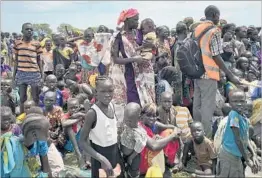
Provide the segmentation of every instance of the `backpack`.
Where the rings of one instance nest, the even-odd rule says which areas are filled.
[[[192,33],[191,38],[187,38],[182,42],[181,43],[177,50],[177,61],[180,67],[180,70],[188,77],[192,79],[197,79],[201,77],[205,72],[205,69],[203,64],[201,48],[200,47],[200,39],[210,30],[216,27],[210,26],[205,29],[197,38],[194,37],[194,33]]]

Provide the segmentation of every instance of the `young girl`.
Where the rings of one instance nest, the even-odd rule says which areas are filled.
[[[249,68],[249,60],[245,57],[241,57],[237,60],[236,67],[237,69],[241,70],[243,74],[242,77],[242,78],[247,79],[247,76]]]
[[[101,76],[96,79],[96,97],[97,101],[86,114],[86,118],[80,137],[80,144],[81,148],[92,157],[91,160],[92,177],[95,178],[99,177],[99,169],[102,168],[107,172],[107,176],[113,176],[113,167],[115,167],[117,163],[118,150],[117,137],[117,121],[113,104],[111,102],[113,96],[114,88],[112,79],[104,76]],[[86,141],[90,139],[90,142]]]

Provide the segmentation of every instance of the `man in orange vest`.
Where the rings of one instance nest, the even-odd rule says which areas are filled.
[[[202,53],[202,57],[204,66],[206,72],[200,79],[196,79],[194,85],[195,85],[194,92],[193,112],[194,120],[200,121],[203,123],[205,132],[207,136],[211,136],[211,131],[212,117],[214,113],[216,106],[216,99],[217,83],[220,79],[219,72],[221,70],[225,72],[230,81],[238,85],[240,82],[239,78],[232,74],[232,72],[228,69],[226,67],[223,60],[220,55],[223,53],[221,38],[221,31],[216,27],[211,29],[202,37],[200,41],[200,45]],[[217,25],[219,23],[220,13],[219,9],[215,6],[211,5],[205,9],[205,14],[206,20],[200,23],[195,29],[194,35],[197,37],[206,29],[211,26]]]

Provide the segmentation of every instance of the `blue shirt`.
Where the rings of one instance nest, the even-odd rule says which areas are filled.
[[[242,155],[235,141],[235,137],[234,135],[231,127],[234,127],[239,128],[240,132],[240,138],[242,141],[244,145],[244,149],[247,149],[248,143],[248,133],[249,125],[248,121],[245,117],[241,115],[237,112],[233,110],[229,113],[228,118],[227,124],[226,126],[222,144],[224,149],[228,152],[238,157],[242,157]]]
[[[56,105],[62,107],[63,107],[63,96],[61,91],[60,90],[56,90]],[[42,108],[44,108],[44,100],[45,94],[48,90],[40,94],[39,99],[39,106]]]

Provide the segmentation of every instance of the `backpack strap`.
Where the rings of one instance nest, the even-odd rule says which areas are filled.
[[[213,25],[212,25],[208,27],[202,32],[200,34],[196,39],[195,37],[195,33],[194,33],[193,37],[197,42],[198,40],[198,44],[199,43],[202,37],[210,30],[216,27]]]

